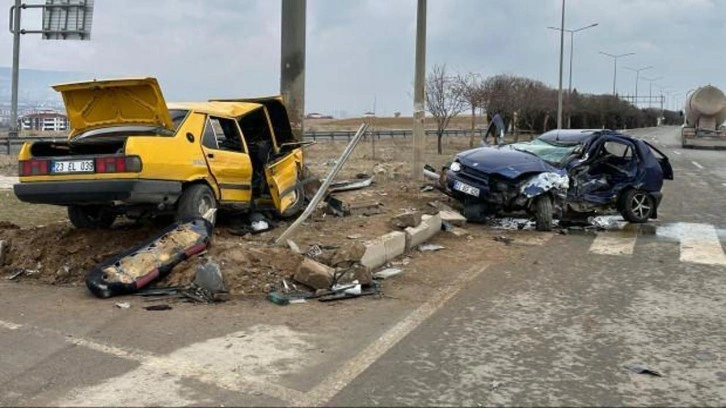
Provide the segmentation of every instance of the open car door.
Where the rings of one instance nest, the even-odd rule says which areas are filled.
[[[654,152],[654,155],[659,163],[663,172],[663,178],[669,180],[673,180],[674,178],[673,168],[672,167],[667,156],[658,149],[651,144],[644,140],[643,142]]]
[[[266,165],[265,170],[266,179],[270,190],[270,194],[274,204],[282,216],[292,215],[300,209],[304,200],[304,196],[302,186],[299,182],[300,178],[299,173],[302,166],[302,151],[298,149],[289,153]]]

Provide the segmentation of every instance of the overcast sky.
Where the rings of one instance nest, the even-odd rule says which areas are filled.
[[[21,67],[28,68],[87,72],[99,77],[152,76],[159,78],[167,100],[171,101],[279,94],[280,0],[96,0],[92,41],[41,41],[38,35],[22,36]],[[640,73],[642,77],[664,77],[656,83],[684,94],[690,89],[709,82],[726,90],[726,54],[722,43],[726,36],[726,0],[567,0],[565,28],[572,29],[598,22],[599,26],[575,34],[573,86],[584,93],[612,93],[613,61],[597,51],[619,54],[633,52],[637,55],[619,59],[617,89],[622,94],[634,94],[636,74],[623,68],[655,67]],[[413,73],[416,0],[308,0],[306,98],[306,111],[358,115],[375,107],[378,114],[411,113]],[[450,72],[476,72],[486,76],[503,73],[527,76],[558,87],[559,33],[545,27],[559,26],[561,0],[428,0],[427,66],[446,64]],[[0,65],[11,66],[12,35],[7,30],[0,40]],[[25,14],[23,28],[31,29],[40,27],[40,15]],[[568,80],[569,34],[565,43],[564,87]],[[0,21],[7,21],[10,1],[0,11]],[[649,83],[640,79],[639,94],[648,94]],[[30,3],[43,3],[39,0],[26,0]]]

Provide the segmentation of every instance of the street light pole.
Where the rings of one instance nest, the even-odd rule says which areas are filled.
[[[644,77],[643,79],[649,82],[649,102],[648,106],[649,108],[652,107],[652,88],[653,82],[663,79],[662,75],[658,77],[654,78],[648,78]]]
[[[562,0],[561,24],[560,33],[560,48],[559,71],[559,83],[558,102],[557,125],[557,129],[562,129],[562,117],[563,95],[562,83],[563,69],[564,36],[565,10],[565,0]]]
[[[617,66],[617,59],[623,57],[634,55],[636,54],[634,53],[629,53],[616,55],[607,53],[602,51],[599,51],[599,53],[609,57],[613,58],[614,62],[613,84],[613,96],[616,96],[616,86]]]
[[[636,80],[635,87],[634,104],[637,108],[638,106],[638,92],[639,74],[640,72],[646,70],[651,69],[654,67],[652,66],[645,66],[647,67],[637,68],[626,67],[624,68],[635,72],[636,72]]]
[[[546,28],[553,30],[569,32],[571,37],[570,42],[569,72],[568,97],[568,110],[572,88],[572,79],[573,65],[574,43],[574,33],[598,26],[598,23],[593,23],[593,24],[575,29],[574,30],[570,29],[559,28],[550,26]]]

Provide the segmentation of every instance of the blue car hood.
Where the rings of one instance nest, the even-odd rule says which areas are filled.
[[[564,171],[553,166],[533,155],[519,151],[507,146],[500,147],[483,147],[470,150],[459,153],[457,157],[462,165],[473,168],[481,172],[492,174],[497,174],[512,179],[516,178],[523,174],[529,173],[550,172],[564,173]]]

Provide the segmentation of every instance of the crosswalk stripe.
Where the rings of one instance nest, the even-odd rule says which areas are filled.
[[[591,245],[589,251],[593,253],[605,255],[632,255],[636,241],[637,236],[637,232],[624,231],[618,235],[611,235],[607,233],[599,233]]]
[[[726,257],[718,237],[715,227],[709,224],[687,223],[679,223],[676,232],[679,236],[680,240],[680,261],[685,262],[712,265],[721,265],[726,266]]]

